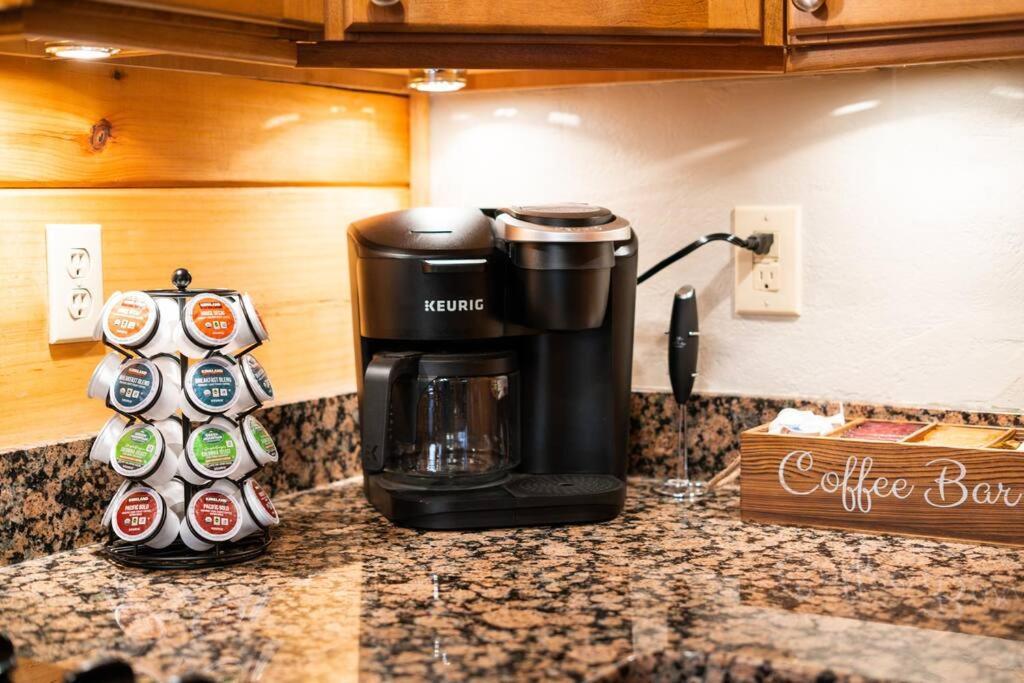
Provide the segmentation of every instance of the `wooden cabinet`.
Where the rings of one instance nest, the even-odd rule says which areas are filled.
[[[1024,57],[1024,0],[787,0],[787,72],[823,71],[958,61]]]
[[[325,40],[314,45],[299,45],[299,66],[369,68],[565,69],[709,71],[744,74],[781,73],[783,69],[782,0],[559,0],[547,3],[528,0],[327,0],[325,11]]]
[[[812,11],[800,9],[801,2],[787,2],[788,33],[795,42],[858,40],[898,33],[907,36],[930,34],[971,33],[980,30],[992,30],[1018,22],[1024,22],[1024,0],[824,0],[819,9]]]
[[[148,66],[242,74],[247,67],[259,77],[404,92],[405,70],[419,68],[471,69],[470,87],[529,87],[586,82],[679,79],[832,71],[927,63],[1024,57],[1024,0],[558,0],[546,3],[521,0],[0,0],[0,52],[41,55],[43,41],[67,40],[121,47],[121,58]],[[486,86],[480,76],[491,70],[515,73]]]
[[[344,30],[360,32],[411,32],[513,34],[535,33],[600,35],[617,34],[679,35],[758,35],[761,30],[761,2],[746,0],[561,0],[543,3],[530,0],[338,0],[344,2]]]

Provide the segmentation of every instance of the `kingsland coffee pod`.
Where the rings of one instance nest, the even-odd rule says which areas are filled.
[[[248,457],[244,455],[237,431],[231,422],[223,418],[216,418],[208,423],[197,427],[190,435],[178,465],[178,475],[191,484],[203,484],[210,480],[241,477],[241,470],[248,464]]]
[[[125,480],[120,485],[108,504],[101,519],[101,527],[106,530],[110,529],[113,515],[120,498],[134,483],[129,480]]]
[[[236,309],[240,315],[239,327],[236,339],[227,347],[231,351],[235,351],[249,346],[257,342],[267,341],[269,337],[264,323],[248,293],[242,293],[236,303]]]
[[[202,358],[212,350],[220,349],[231,343],[237,335],[239,327],[235,306],[231,301],[218,295],[206,293],[194,296],[185,305],[180,325],[175,329],[174,340],[179,350],[190,358]]]
[[[185,376],[182,410],[190,419],[198,421],[204,420],[211,416],[221,415],[229,411],[236,403],[239,397],[239,382],[236,362],[224,356],[215,355],[198,361],[191,366]]]
[[[263,488],[254,479],[247,479],[240,486],[225,480],[219,481],[210,486],[210,490],[216,490],[232,496],[241,503],[239,512],[241,521],[237,533],[230,541],[237,542],[254,533],[279,524],[279,518],[275,507]]]
[[[241,524],[240,501],[233,495],[211,487],[200,491],[193,496],[186,508],[185,516],[180,528],[180,536],[185,545],[196,551],[208,550],[216,543],[228,541],[236,535]]]
[[[158,486],[169,482],[175,474],[178,468],[179,453],[172,450],[168,445],[159,429],[153,425],[141,424],[126,428],[114,444],[109,456],[110,465],[118,474],[128,479],[143,481],[152,486]]]
[[[254,416],[248,415],[242,421],[240,429],[247,455],[249,456],[247,466],[242,467],[236,479],[252,471],[269,463],[276,463],[279,458],[279,452],[273,438],[263,425]]]
[[[177,361],[165,356],[151,360],[142,358],[129,359],[122,364],[108,392],[109,399],[114,408],[126,414],[143,417],[153,420],[164,420],[176,411],[180,402],[180,388],[178,382],[179,373]]]
[[[106,354],[94,370],[90,379],[87,389],[87,396],[90,398],[96,398],[103,399],[108,395],[111,385],[116,378],[124,357],[118,353],[112,352]]]
[[[109,418],[99,432],[90,449],[89,458],[95,461],[105,463],[109,462],[110,453],[117,440],[123,432],[128,422],[122,415],[116,414]]]
[[[137,290],[115,294],[104,307],[103,328],[103,335],[108,342],[135,350],[142,354],[147,355],[174,351],[173,332],[178,328],[179,310],[177,302],[171,298],[155,297]]]
[[[250,353],[240,359],[239,364],[241,369],[240,374],[242,379],[238,402],[235,406],[235,412],[240,413],[245,412],[255,407],[272,400],[274,396],[274,390],[267,374],[262,365]]]
[[[180,520],[169,507],[162,496],[156,489],[146,486],[139,486],[128,490],[118,499],[113,516],[112,529],[117,537],[129,543],[142,545],[156,549],[164,548],[171,544],[177,536],[181,525]]]

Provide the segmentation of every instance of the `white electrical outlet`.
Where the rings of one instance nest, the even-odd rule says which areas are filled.
[[[50,224],[46,226],[47,261],[49,344],[98,340],[99,319],[103,300],[103,282],[100,225]]]
[[[737,314],[800,316],[802,292],[800,233],[800,206],[747,206],[735,208],[733,212],[733,233],[744,238],[755,232],[774,234],[774,242],[766,255],[757,255],[747,250],[738,249],[734,251],[734,309]]]

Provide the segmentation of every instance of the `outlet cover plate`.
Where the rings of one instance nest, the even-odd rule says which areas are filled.
[[[48,324],[50,344],[91,341],[99,339],[99,321],[103,300],[103,278],[101,244],[101,226],[94,224],[47,224],[46,231],[48,297]]]
[[[733,210],[733,232],[744,238],[755,232],[770,232],[776,236],[770,254],[760,257],[747,250],[734,250],[734,312],[741,315],[800,316],[802,300],[802,274],[800,237],[801,211],[800,206],[739,206]],[[763,278],[757,277],[759,269],[771,269],[775,281],[770,290],[764,288]],[[762,279],[762,289],[755,286]]]

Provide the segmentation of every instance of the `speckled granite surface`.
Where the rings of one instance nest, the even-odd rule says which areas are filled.
[[[25,657],[72,666],[100,654],[131,658],[137,670],[159,681],[186,670],[204,671],[223,681],[450,680],[503,680],[912,681],[1020,681],[1024,675],[1024,599],[1020,587],[1024,550],[741,523],[734,487],[690,509],[649,494],[649,483],[633,481],[624,515],[602,525],[472,532],[420,532],[393,527],[367,507],[357,483],[312,490],[279,501],[284,522],[268,555],[251,564],[199,573],[175,572],[148,573],[111,566],[88,547],[0,569],[0,619]]]
[[[1,565],[98,541],[100,517],[119,480],[107,468],[87,459],[90,440],[83,440],[0,454],[0,561]],[[359,473],[356,396],[348,395],[273,407],[257,414],[275,437],[283,456],[281,462],[260,474],[273,493],[298,491]],[[782,407],[793,406],[835,412],[839,404],[727,396],[696,396],[687,404],[692,471],[696,478],[708,478],[739,452],[739,432],[771,420]],[[665,477],[675,473],[676,407],[669,393],[637,393],[633,395],[629,472],[642,476]],[[932,419],[951,422],[1024,426],[1024,417],[1017,415],[920,410],[863,404],[846,404],[847,415],[899,419]]]
[[[98,541],[100,537],[100,517],[121,480],[107,466],[87,459],[92,439],[87,439],[0,454],[0,556],[0,565],[6,564]],[[358,436],[355,420],[357,398],[352,394],[273,407],[256,414],[274,436],[282,456],[277,464],[266,468],[259,476],[273,494],[297,491],[358,474]]]
[[[832,415],[840,409],[839,401],[808,401],[788,399],[696,395],[687,404],[688,431],[687,436],[691,457],[691,470],[697,479],[706,478],[718,471],[739,454],[741,432],[772,420],[782,408],[791,407]],[[636,475],[652,477],[673,476],[678,465],[675,455],[677,432],[677,406],[670,393],[634,393],[632,397],[630,450],[630,472]],[[914,421],[937,421],[955,424],[976,424],[1011,427],[1024,427],[1024,414],[990,413],[897,407],[878,404],[843,403],[847,419],[859,417]]]

